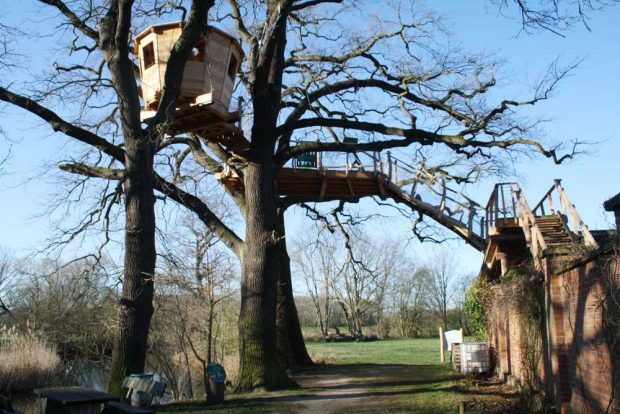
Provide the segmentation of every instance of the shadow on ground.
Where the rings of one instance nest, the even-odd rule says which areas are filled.
[[[200,413],[251,413],[255,412],[284,413],[312,413],[371,412],[410,412],[429,413],[458,412],[459,405],[464,401],[468,411],[493,413],[512,412],[522,412],[517,394],[502,385],[487,382],[464,381],[461,376],[451,373],[447,366],[435,364],[423,365],[391,364],[382,365],[368,364],[325,364],[294,373],[294,377],[302,388],[294,390],[265,393],[229,394],[224,404],[217,406],[207,406],[203,403],[178,403],[159,408],[157,412]]]

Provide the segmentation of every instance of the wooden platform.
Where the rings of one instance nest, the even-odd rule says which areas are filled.
[[[233,151],[241,151],[249,147],[249,141],[244,137],[243,132],[234,124],[239,121],[240,116],[239,112],[229,112],[221,110],[208,99],[205,99],[199,96],[194,103],[187,103],[176,109],[176,114],[174,122],[163,132],[169,135],[176,135],[186,133],[195,133],[203,139],[209,141],[221,143],[226,148]],[[143,110],[141,113],[141,121],[147,123],[155,116],[156,111],[152,110]]]
[[[277,175],[277,188],[280,195],[312,200],[318,200],[340,198],[355,198],[379,195],[387,195],[385,186],[381,183],[387,182],[387,178],[384,174],[364,171],[350,171],[283,168]],[[216,174],[216,178],[230,191],[235,193],[244,192],[243,182],[234,174],[230,172]]]

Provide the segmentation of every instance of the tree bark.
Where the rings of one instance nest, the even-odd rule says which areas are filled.
[[[239,330],[240,374],[236,390],[250,390],[258,388],[275,389],[290,387],[296,385],[285,373],[278,360],[276,328],[276,295],[279,264],[279,240],[281,236],[278,231],[278,222],[275,200],[273,157],[273,146],[265,145],[256,145],[253,152],[256,157],[250,161],[245,173],[246,211],[246,241],[243,259],[243,272],[241,286],[241,306],[238,326]]]
[[[126,152],[126,176],[124,187],[126,208],[124,276],[122,296],[120,302],[117,332],[114,343],[110,381],[108,390],[111,394],[119,396],[124,395],[121,387],[123,379],[130,374],[143,372],[146,358],[148,334],[153,308],[152,304],[154,288],[153,279],[156,258],[155,235],[155,220],[153,182],[153,161],[154,147],[143,139],[129,138],[125,136]]]
[[[279,232],[282,237],[279,243],[279,267],[277,293],[277,312],[276,317],[277,339],[278,355],[280,363],[285,367],[296,366],[312,366],[313,362],[307,351],[304,340],[293,295],[290,260],[287,250],[285,234],[284,212],[282,208],[278,215],[278,222]]]

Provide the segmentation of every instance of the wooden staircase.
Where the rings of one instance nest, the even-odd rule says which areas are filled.
[[[598,244],[568,198],[559,180],[555,180],[554,184],[535,207],[531,209],[518,183],[497,183],[487,203],[485,218],[484,235],[487,242],[483,271],[492,274],[504,274],[519,259],[524,260],[523,248],[529,251],[535,267],[541,269],[544,258],[548,255],[565,253],[565,247],[583,245],[597,249]],[[501,272],[497,267],[501,262]]]
[[[541,232],[546,245],[548,249],[551,248],[564,247],[572,244],[574,241],[560,216],[556,214],[557,215],[540,216],[535,218],[535,221]]]

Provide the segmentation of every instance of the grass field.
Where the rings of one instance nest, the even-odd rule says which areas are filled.
[[[157,412],[198,413],[339,413],[377,412],[396,413],[405,412],[428,413],[457,413],[462,402],[466,404],[467,412],[519,412],[518,397],[503,386],[487,381],[466,380],[451,372],[449,364],[440,364],[437,340],[429,339],[414,340],[398,340],[352,343],[309,343],[308,348],[311,355],[318,364],[313,368],[292,374],[302,388],[296,390],[227,395],[225,404],[206,408],[203,403],[182,403],[161,407]]]

